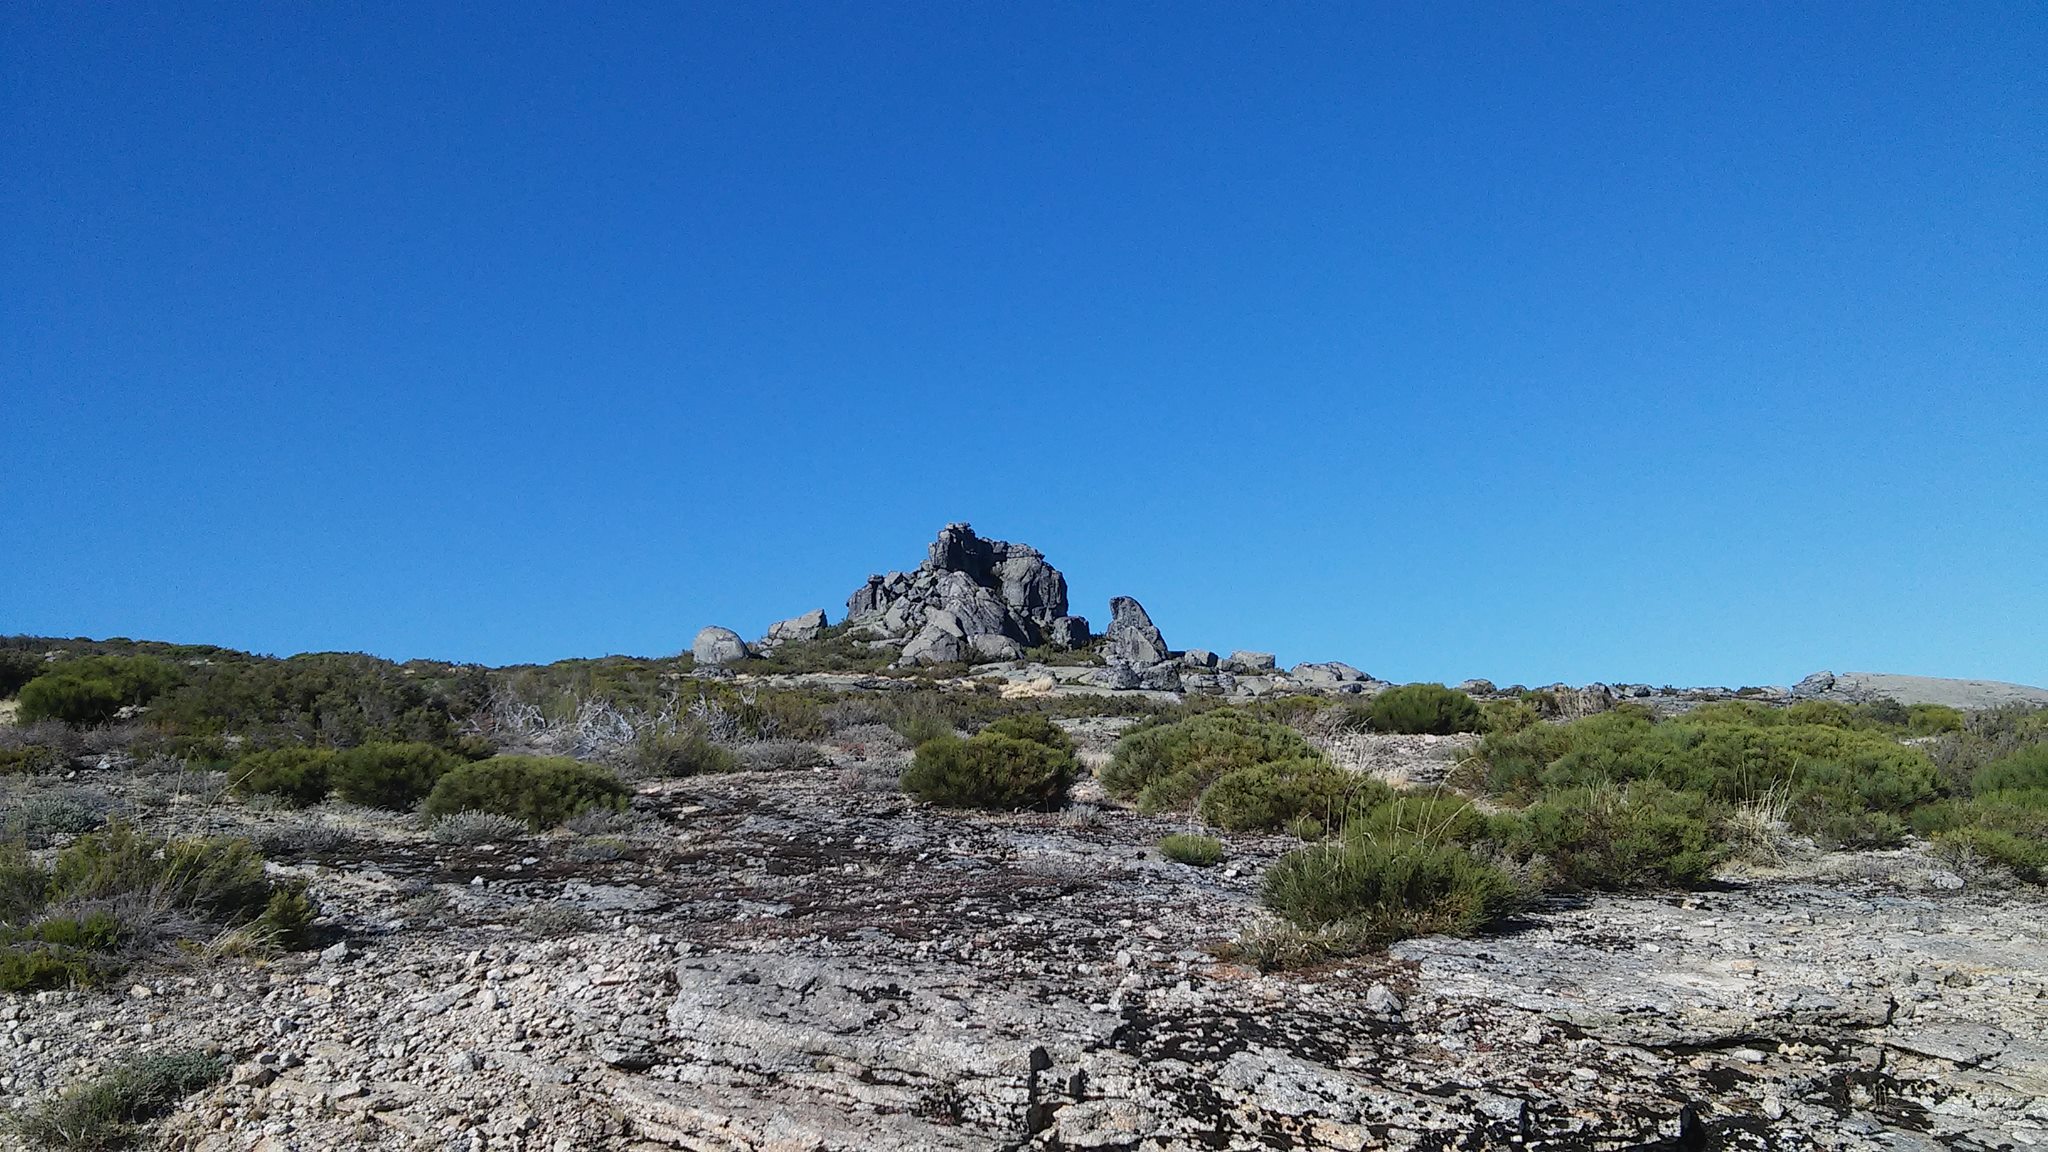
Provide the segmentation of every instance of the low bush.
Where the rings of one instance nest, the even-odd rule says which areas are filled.
[[[147,656],[91,656],[58,662],[19,688],[20,716],[23,720],[53,719],[75,725],[101,724],[113,719],[123,707],[146,704],[184,679],[178,666]]]
[[[672,731],[647,730],[639,736],[627,760],[627,766],[632,773],[643,778],[666,778],[725,773],[739,770],[739,762],[730,750],[715,743],[698,728],[685,727]]]
[[[1697,885],[1730,853],[1716,828],[1718,814],[1703,794],[1673,791],[1653,782],[1638,782],[1622,787],[1607,786],[1568,790],[1551,794],[1521,812],[1505,831],[1510,851],[1520,858],[1543,857],[1560,880],[1574,888],[1612,890]]]
[[[436,818],[429,827],[429,834],[437,841],[450,844],[465,845],[500,843],[517,839],[528,831],[528,826],[520,820],[495,813],[475,811],[459,811]]]
[[[1523,700],[1510,698],[1487,701],[1480,705],[1480,730],[1487,733],[1507,734],[1521,731],[1541,722],[1543,716],[1535,707]]]
[[[1075,747],[1071,737],[1045,714],[1037,712],[1027,712],[999,718],[986,726],[983,731],[1040,744],[1058,751],[1071,754]]]
[[[0,700],[15,697],[23,686],[43,673],[47,666],[43,657],[37,653],[21,649],[0,649]]]
[[[1908,707],[1907,729],[1914,736],[1925,736],[1949,732],[1962,732],[1965,726],[1965,716],[1960,710],[1947,706],[1931,704],[1915,704]]]
[[[584,810],[601,807],[624,809],[630,793],[611,771],[564,758],[502,756],[463,765],[441,776],[426,800],[424,810],[431,818],[463,812],[487,812],[522,820],[533,830],[556,825]]]
[[[1392,794],[1383,783],[1339,769],[1320,757],[1304,757],[1240,767],[1226,772],[1202,792],[1197,808],[1203,822],[1228,831],[1276,831],[1303,817],[1319,820],[1325,827],[1340,828],[1353,813],[1369,809]]]
[[[1412,837],[1384,838],[1352,834],[1340,841],[1293,850],[1269,868],[1263,885],[1266,905],[1298,928],[1313,930],[1341,926],[1353,946],[1380,946],[1397,939],[1432,933],[1469,934],[1513,909],[1521,898],[1520,888],[1507,873],[1457,845],[1428,843]]]
[[[66,1090],[57,1098],[10,1119],[10,1125],[24,1140],[47,1147],[93,1152],[124,1147],[141,1139],[141,1125],[168,1114],[180,1100],[225,1078],[228,1068],[226,1059],[190,1050],[132,1057],[95,1079]]]
[[[336,755],[332,750],[306,747],[286,747],[251,753],[236,763],[229,773],[230,789],[241,795],[268,795],[300,808],[324,801],[332,789]]]
[[[55,836],[74,835],[90,831],[103,825],[113,807],[112,801],[99,794],[78,789],[25,795],[0,813],[0,838],[21,841],[31,848],[43,847]]]
[[[394,811],[408,811],[425,798],[442,776],[467,762],[462,757],[429,744],[417,742],[403,743],[375,742],[334,754],[328,777],[335,791],[348,802]]]
[[[1390,688],[1375,696],[1367,706],[1367,719],[1374,730],[1387,733],[1444,735],[1479,731],[1483,725],[1479,705],[1463,692],[1433,683],[1417,683]]]
[[[67,771],[71,765],[71,758],[58,748],[39,744],[27,744],[15,747],[0,748],[0,775],[49,775]]]
[[[191,939],[191,931],[241,930],[249,939],[292,949],[307,945],[316,909],[301,884],[268,880],[260,854],[246,841],[221,838],[158,839],[116,823],[104,831],[86,834],[58,853],[47,869],[38,865],[18,846],[0,848],[0,991],[103,982],[117,975],[131,958],[163,940]]]
[[[1045,744],[986,730],[968,739],[946,734],[922,743],[899,781],[903,790],[921,800],[949,807],[1007,810],[1056,807],[1063,804],[1078,767],[1074,754]]]
[[[733,752],[739,766],[744,771],[796,771],[825,765],[829,761],[816,746],[806,742],[791,740],[764,740],[741,745]]]
[[[1292,727],[1257,718],[1234,708],[1220,707],[1182,720],[1137,726],[1119,740],[1111,762],[1100,772],[1103,785],[1119,799],[1135,800],[1140,809],[1150,812],[1192,809],[1205,790],[1228,772],[1253,766],[1319,758],[1317,753]]]
[[[1199,867],[1213,866],[1222,860],[1224,853],[1222,842],[1215,838],[1191,833],[1175,833],[1162,837],[1157,844],[1158,849],[1165,858],[1178,863]]]

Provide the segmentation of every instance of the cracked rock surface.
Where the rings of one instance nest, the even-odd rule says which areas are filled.
[[[1261,920],[1257,876],[1291,841],[1239,836],[1223,866],[1203,870],[1162,861],[1150,846],[1179,822],[1110,809],[996,816],[925,809],[873,784],[887,767],[816,769],[643,784],[638,826],[601,838],[555,833],[491,847],[437,844],[397,816],[329,811],[318,851],[274,856],[312,882],[338,932],[326,951],[139,972],[131,988],[12,997],[0,1005],[0,1107],[21,1107],[131,1051],[214,1045],[235,1061],[231,1080],[190,1099],[158,1131],[163,1147],[183,1149],[1132,1149],[1593,1148],[1990,1149],[2048,1145],[2048,905],[2039,892],[1968,883],[1911,852],[1835,857],[1698,893],[1551,902],[1491,937],[1407,941],[1378,957],[1272,975],[1217,960],[1211,950]],[[178,815],[180,830],[263,831],[247,822],[307,818],[213,809]]]

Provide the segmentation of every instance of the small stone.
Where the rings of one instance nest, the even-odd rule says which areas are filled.
[[[330,965],[345,962],[351,953],[345,940],[330,946],[322,950],[319,957],[320,963]]]
[[[1404,1009],[1404,1003],[1400,996],[1384,983],[1376,982],[1368,988],[1364,997],[1367,1009],[1381,1015],[1398,1015]]]

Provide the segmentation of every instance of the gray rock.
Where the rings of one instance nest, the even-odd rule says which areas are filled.
[[[816,639],[827,627],[827,616],[825,610],[820,608],[789,619],[776,622],[769,627],[765,641],[778,644],[795,641],[807,641]]]
[[[1092,637],[1088,622],[1084,617],[1065,615],[1054,619],[1046,630],[1045,641],[1053,646],[1073,650],[1085,648]]]
[[[848,598],[848,621],[858,627],[890,637],[910,636],[922,630],[931,611],[943,607],[958,614],[966,634],[1001,634],[1025,644],[1042,643],[1056,621],[1067,616],[1066,580],[1034,547],[978,537],[967,523],[948,524],[928,548],[927,560],[913,573],[874,574]]]
[[[1821,696],[1834,688],[1836,679],[1834,673],[1827,671],[1820,671],[1807,676],[1791,687],[1790,694],[1795,697],[1806,698]]]
[[[899,662],[906,665],[931,665],[964,661],[967,649],[961,637],[936,625],[928,625],[905,645]]]
[[[1404,1004],[1400,996],[1384,983],[1375,982],[1366,990],[1365,1003],[1369,1010],[1382,1015],[1397,1015],[1403,1010]]]
[[[981,661],[1000,661],[1015,660],[1023,657],[1023,647],[1016,640],[998,634],[982,633],[967,637],[967,645],[974,658]]]
[[[1342,684],[1363,682],[1370,678],[1358,669],[1342,662],[1300,663],[1291,670],[1290,675],[1305,686],[1318,687],[1331,687]]]
[[[1156,664],[1167,659],[1170,654],[1162,635],[1140,603],[1132,597],[1118,596],[1111,600],[1112,620],[1105,632],[1105,655],[1129,664],[1143,666]]]
[[[1277,667],[1276,655],[1269,653],[1239,650],[1232,652],[1230,656],[1223,661],[1223,666],[1231,671],[1243,674],[1258,674],[1274,671]]]
[[[1183,653],[1181,658],[1183,663],[1189,667],[1200,669],[1214,669],[1218,667],[1219,661],[1217,654],[1212,651],[1197,648],[1188,650]]]
[[[1139,670],[1127,662],[1119,660],[1111,660],[1107,665],[1092,672],[1087,681],[1097,686],[1117,690],[1131,690],[1139,687],[1141,678]]]
[[[1489,680],[1475,678],[1462,681],[1457,687],[1470,695],[1492,695],[1496,693],[1496,686]]]
[[[1181,666],[1171,661],[1163,661],[1157,664],[1141,667],[1136,669],[1139,688],[1156,691],[1177,692],[1182,691]]]
[[[714,666],[728,664],[745,658],[748,654],[747,646],[738,633],[730,629],[716,626],[708,626],[699,631],[693,640],[692,653],[697,664],[701,666]]]

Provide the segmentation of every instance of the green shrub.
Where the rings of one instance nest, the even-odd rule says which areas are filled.
[[[1302,817],[1318,819],[1328,827],[1340,827],[1354,810],[1365,810],[1392,794],[1383,783],[1338,769],[1320,757],[1304,757],[1232,769],[1216,779],[1201,795],[1197,807],[1203,822],[1230,831],[1274,831]]]
[[[1026,712],[997,719],[985,727],[983,731],[1037,743],[1065,753],[1073,753],[1075,745],[1068,734],[1043,713]]]
[[[462,757],[429,744],[375,742],[334,754],[328,779],[336,792],[348,802],[394,811],[408,811],[428,795],[441,776],[467,762]]]
[[[899,781],[903,790],[919,799],[944,806],[1006,810],[1055,807],[1064,803],[1078,766],[1072,752],[987,730],[965,740],[946,734],[922,743]]]
[[[1371,803],[1357,807],[1343,827],[1347,834],[1379,838],[1411,837],[1429,843],[1448,842],[1474,844],[1486,841],[1495,835],[1493,824],[1470,800],[1449,792],[1396,792],[1382,785],[1371,794]]]
[[[2048,743],[2026,748],[1991,762],[1976,771],[1970,779],[1970,791],[1978,796],[2002,791],[2039,789],[2048,791]]]
[[[1908,709],[1907,729],[1915,736],[1924,736],[1947,732],[1962,732],[1965,726],[1965,717],[1961,711],[1952,707],[1924,703],[1912,705]]]
[[[1162,837],[1157,846],[1163,856],[1172,861],[1198,867],[1208,867],[1220,862],[1224,854],[1222,842],[1215,838],[1196,834],[1176,833]]]
[[[141,1139],[140,1125],[165,1115],[184,1097],[219,1082],[227,1074],[227,1060],[191,1050],[133,1057],[110,1071],[12,1119],[11,1126],[26,1140],[48,1147],[94,1152],[124,1147]]]
[[[1463,692],[1433,683],[1418,683],[1389,688],[1373,698],[1368,705],[1367,714],[1371,728],[1381,732],[1408,734],[1448,734],[1479,731],[1483,725],[1479,705]]]
[[[1563,882],[1577,888],[1612,890],[1695,885],[1705,880],[1730,851],[1716,833],[1717,814],[1703,794],[1673,791],[1653,782],[1639,782],[1625,786],[1566,790],[1551,794],[1524,810],[1508,830],[1509,848],[1521,858],[1542,855]]]
[[[1520,699],[1499,699],[1487,701],[1480,705],[1480,730],[1489,733],[1513,734],[1541,722],[1542,715],[1535,707]]]
[[[1136,727],[1119,740],[1111,763],[1101,773],[1102,782],[1112,795],[1132,801],[1147,812],[1191,809],[1206,789],[1229,771],[1261,765],[1319,757],[1298,732],[1283,724],[1254,717],[1234,708],[1220,707],[1182,720]]]
[[[20,718],[25,721],[52,719],[75,725],[100,724],[112,720],[122,707],[146,704],[183,679],[178,667],[150,657],[92,656],[57,663],[20,687]]]
[[[47,670],[46,662],[40,654],[20,649],[0,649],[0,699],[12,698],[29,682]]]
[[[71,758],[58,748],[41,744],[28,744],[18,747],[0,748],[0,775],[42,775],[60,773],[69,770]]]
[[[229,787],[238,794],[274,796],[294,806],[308,806],[325,800],[332,788],[336,754],[327,748],[285,747],[249,754],[235,764],[229,775]]]
[[[565,758],[502,756],[461,766],[441,776],[426,801],[425,812],[430,818],[472,811],[494,813],[525,821],[533,830],[553,826],[585,810],[600,807],[624,809],[630,793],[610,771]]]
[[[1503,871],[1456,845],[1427,843],[1410,837],[1382,838],[1349,835],[1341,841],[1293,850],[1269,868],[1264,883],[1265,904],[1298,928],[1315,929],[1342,925],[1358,946],[1378,946],[1405,937],[1434,933],[1469,934],[1510,911],[1521,897],[1517,884]]]
[[[644,777],[685,777],[698,775],[730,773],[739,770],[739,763],[731,751],[713,742],[700,730],[687,727],[672,731],[645,730],[636,741],[628,761],[631,770]]]

